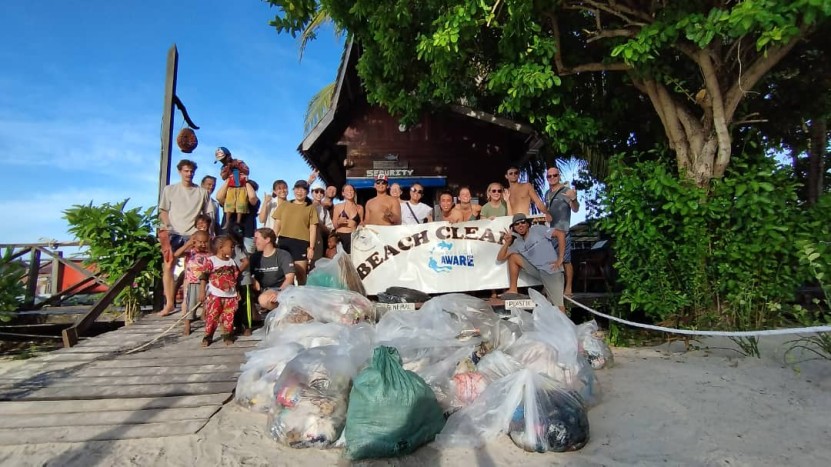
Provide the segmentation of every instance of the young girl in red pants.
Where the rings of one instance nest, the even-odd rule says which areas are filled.
[[[232,238],[224,236],[217,238],[215,245],[216,254],[210,258],[206,266],[206,273],[208,278],[207,289],[207,295],[205,307],[205,336],[202,341],[203,348],[212,344],[214,332],[221,323],[223,330],[222,337],[225,344],[230,346],[233,342],[233,319],[238,306],[239,298],[237,291],[237,280],[241,270],[231,258],[234,247],[234,242]],[[242,268],[247,268],[247,260],[243,260]]]

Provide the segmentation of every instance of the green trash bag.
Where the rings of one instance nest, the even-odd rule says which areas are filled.
[[[371,364],[357,375],[351,389],[345,428],[346,457],[353,460],[402,456],[413,452],[422,445],[432,441],[443,428],[445,421],[442,411],[432,390],[418,374],[403,369],[398,351],[393,347],[380,346],[375,349]]]

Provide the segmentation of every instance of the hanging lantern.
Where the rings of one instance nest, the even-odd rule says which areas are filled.
[[[182,153],[191,153],[196,148],[198,144],[198,140],[194,131],[190,127],[186,127],[181,129],[177,137],[177,144],[180,149]]]

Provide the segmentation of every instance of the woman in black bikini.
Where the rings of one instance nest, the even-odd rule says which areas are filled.
[[[357,227],[362,224],[364,216],[364,209],[362,205],[357,204],[356,193],[353,186],[347,184],[342,187],[342,195],[344,202],[334,206],[333,217],[333,221],[336,227],[335,231],[344,249],[347,253],[351,253],[351,234],[356,231]]]

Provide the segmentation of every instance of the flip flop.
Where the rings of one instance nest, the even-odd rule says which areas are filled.
[[[522,300],[529,299],[531,298],[527,295],[518,293],[510,293],[506,292],[498,296],[499,299],[506,300]]]

